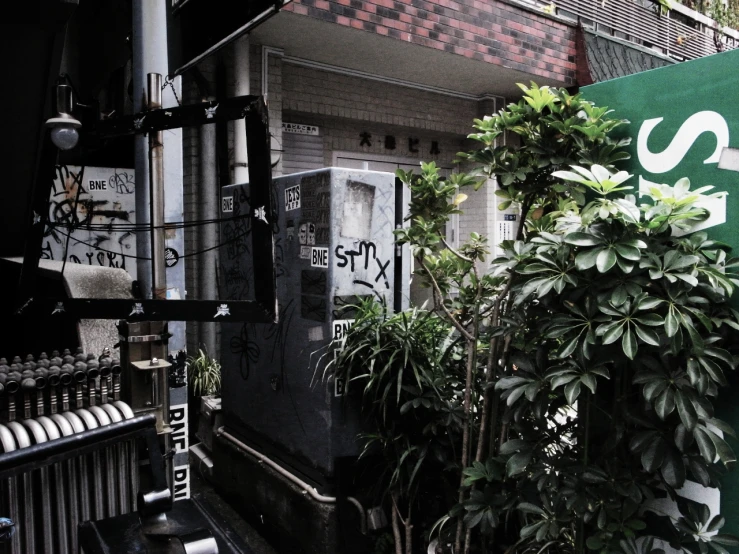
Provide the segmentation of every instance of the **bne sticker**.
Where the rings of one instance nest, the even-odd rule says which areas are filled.
[[[222,212],[226,213],[230,213],[233,212],[233,196],[229,196],[227,197],[223,197],[222,200]]]
[[[327,247],[311,247],[311,266],[314,267],[324,268],[328,268],[329,264],[329,255]]]

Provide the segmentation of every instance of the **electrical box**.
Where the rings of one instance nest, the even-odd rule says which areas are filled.
[[[407,307],[408,279],[399,278],[410,266],[394,243],[394,228],[402,223],[402,210],[395,207],[403,205],[403,190],[392,173],[329,168],[275,178],[272,185],[277,215],[264,214],[264,223],[272,226],[275,237],[275,262],[279,318],[277,324],[221,323],[222,400],[223,420],[226,431],[306,477],[320,483],[334,474],[336,459],[360,454],[358,407],[344,402],[348,384],[323,374],[326,364],[334,354],[332,339],[341,339],[355,320],[353,307],[361,298],[373,298],[386,304],[390,311]],[[221,241],[228,243],[226,256],[220,259],[219,281],[222,299],[251,299],[255,272],[251,264],[249,234],[252,214],[260,208],[249,204],[249,185],[234,185],[222,188]]]

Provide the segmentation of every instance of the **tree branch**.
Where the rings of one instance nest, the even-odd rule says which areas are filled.
[[[439,299],[439,305],[453,326],[468,340],[473,340],[472,336],[451,313],[445,305],[443,301],[443,295],[436,280],[426,264],[421,258],[416,258],[419,263],[423,268],[431,281],[433,288]]]

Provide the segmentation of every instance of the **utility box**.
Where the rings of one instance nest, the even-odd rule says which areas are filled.
[[[334,354],[330,342],[343,336],[354,320],[353,306],[362,298],[373,298],[385,303],[390,311],[407,306],[409,280],[398,277],[410,271],[409,263],[395,246],[393,230],[402,223],[402,187],[392,173],[329,168],[274,178],[273,189],[276,218],[264,213],[264,223],[272,226],[275,237],[275,259],[279,318],[276,324],[222,323],[222,416],[226,431],[323,490],[331,491],[337,459],[359,455],[359,408],[343,402],[347,384],[324,374],[325,365]],[[257,274],[251,264],[249,234],[252,217],[260,208],[249,203],[249,185],[234,185],[222,188],[221,241],[227,243],[227,256],[220,258],[221,299],[253,299],[253,280]]]
[[[209,452],[213,452],[213,434],[223,423],[221,404],[221,397],[203,396],[201,402],[196,436],[203,444]]]

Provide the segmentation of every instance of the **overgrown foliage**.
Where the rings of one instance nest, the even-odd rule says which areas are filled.
[[[399,243],[408,243],[417,262],[417,274],[433,289],[433,311],[453,332],[438,344],[458,344],[453,362],[442,347],[429,356],[429,370],[445,386],[425,385],[434,401],[462,412],[450,425],[449,456],[455,458],[459,495],[434,530],[455,554],[472,551],[545,552],[658,553],[661,540],[682,551],[705,554],[709,547],[720,554],[739,540],[719,532],[725,521],[699,502],[678,494],[687,479],[712,488],[736,459],[724,436],[734,431],[714,414],[714,399],[738,361],[733,351],[739,329],[739,315],[728,302],[738,282],[726,246],[690,229],[709,215],[699,205],[710,187],[691,191],[688,179],[654,187],[639,199],[631,193],[630,176],[614,166],[628,156],[609,133],[626,122],[574,94],[531,84],[519,102],[474,123],[479,150],[459,156],[477,167],[475,172],[441,179],[434,164],[422,164],[421,175],[398,171],[412,195],[408,228],[397,231]],[[514,239],[502,244],[503,253],[486,269],[487,238],[476,234],[456,249],[445,243],[444,226],[466,198],[462,187],[480,187],[496,176],[503,208],[516,206],[522,215]],[[401,407],[410,400],[398,374],[415,381],[422,368],[398,373],[406,365],[393,358],[393,379],[382,386],[396,394],[371,394],[374,413]],[[348,344],[365,340],[381,346],[382,317],[351,329],[336,371],[347,371]],[[400,466],[411,455],[407,449],[388,454]],[[405,432],[402,413],[391,427],[398,437]],[[362,366],[362,355],[353,354],[352,372]],[[377,419],[378,428],[387,429],[389,419]],[[393,343],[399,357],[408,346]]]

